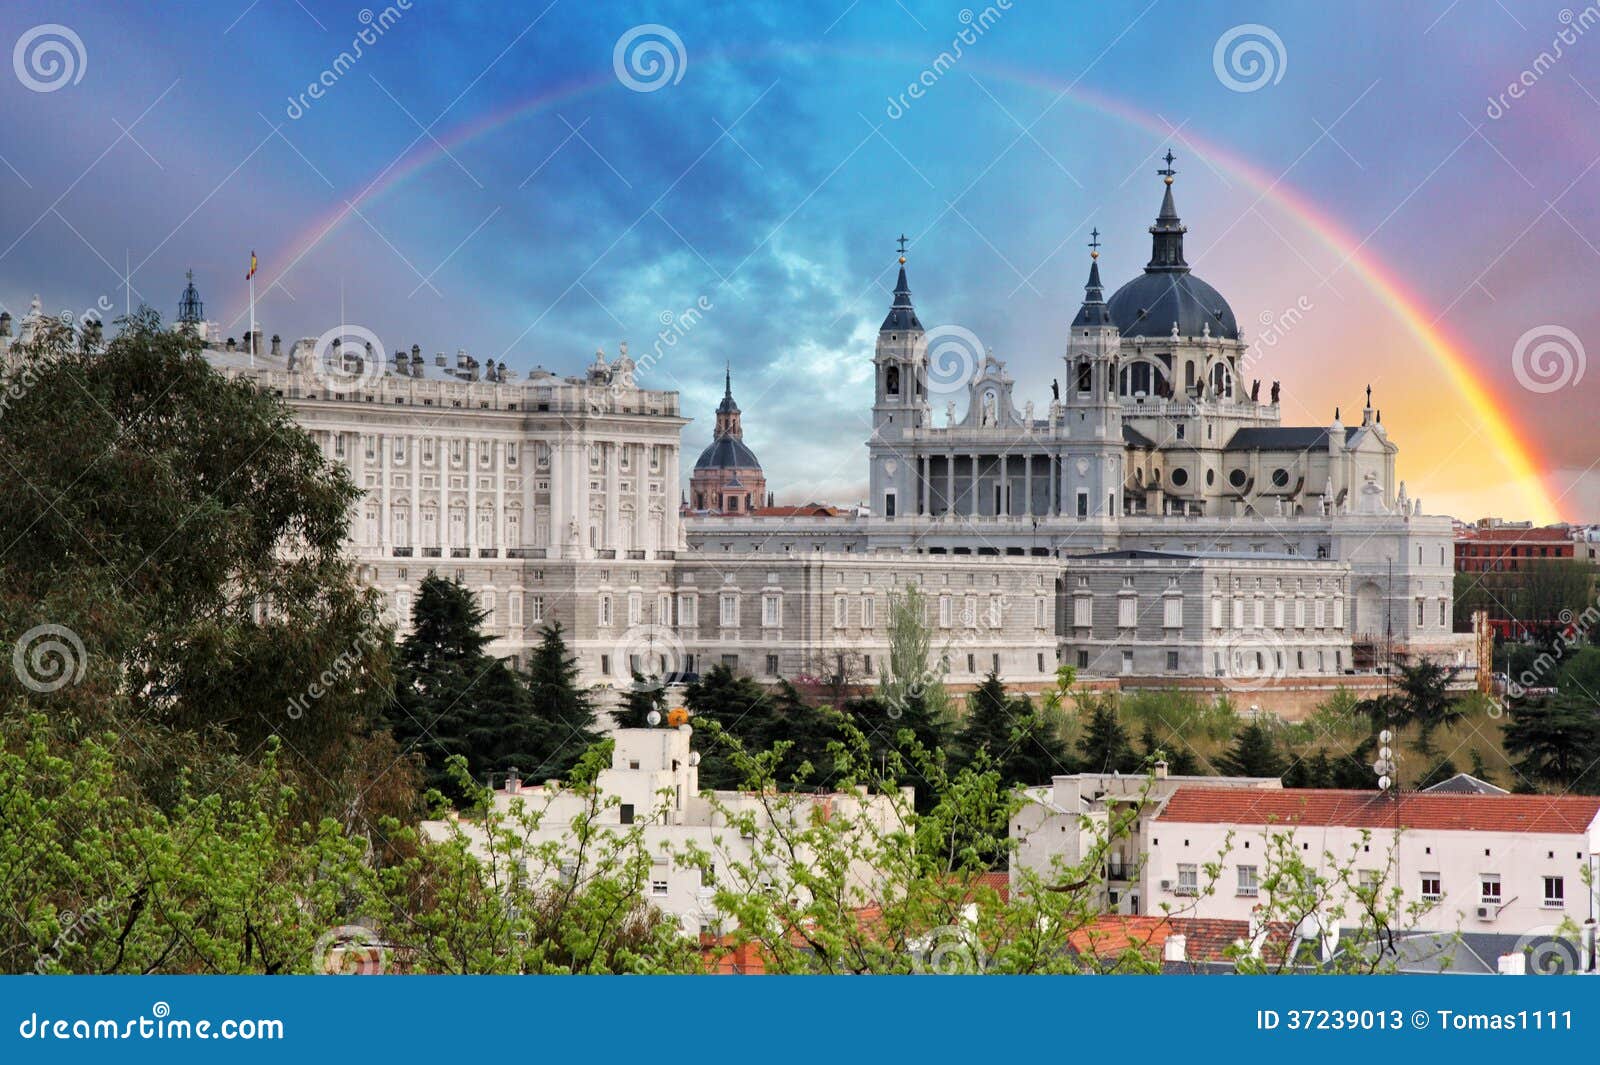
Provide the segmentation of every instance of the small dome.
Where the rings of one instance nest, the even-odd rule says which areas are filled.
[[[1157,272],[1151,271],[1134,278],[1117,290],[1107,303],[1111,316],[1123,336],[1159,337],[1169,335],[1175,321],[1180,335],[1199,338],[1209,326],[1209,336],[1238,339],[1238,326],[1232,309],[1217,290],[1191,273],[1171,271]]]
[[[741,469],[760,470],[760,464],[753,452],[738,438],[731,436],[717,437],[701,454],[695,464],[695,470],[714,469]]]

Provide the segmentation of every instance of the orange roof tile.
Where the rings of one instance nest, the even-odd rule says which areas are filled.
[[[1397,800],[1373,791],[1317,789],[1262,790],[1184,786],[1177,789],[1155,820],[1166,822],[1221,824],[1286,824],[1348,827],[1576,834],[1584,833],[1600,811],[1600,796],[1480,795],[1434,793],[1406,793]]]

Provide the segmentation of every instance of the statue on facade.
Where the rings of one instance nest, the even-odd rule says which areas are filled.
[[[1280,383],[1274,380],[1271,385],[1270,394],[1270,401],[1272,406],[1278,406],[1280,398]]]
[[[1027,426],[1032,427],[1034,420],[1034,402],[1030,400],[1025,403],[1024,419]]]
[[[992,390],[984,394],[982,409],[981,426],[994,426],[998,424],[996,395]]]
[[[1060,400],[1059,380],[1052,378],[1051,383],[1051,392],[1053,402],[1059,402]]]
[[[954,401],[948,401],[946,408],[946,428],[954,427],[956,420],[956,406]]]
[[[1260,379],[1253,379],[1250,392],[1250,396],[1252,403],[1259,403]]]

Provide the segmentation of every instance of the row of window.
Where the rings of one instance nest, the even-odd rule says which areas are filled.
[[[1549,908],[1564,908],[1566,900],[1564,877],[1547,875],[1540,878],[1542,889],[1542,906]],[[1504,899],[1502,877],[1498,874],[1485,873],[1479,875],[1479,900],[1482,905],[1499,906]],[[1259,891],[1259,872],[1257,866],[1240,864],[1236,868],[1236,895],[1243,897],[1255,897]],[[1200,888],[1198,863],[1179,863],[1175,894],[1196,896]],[[1425,900],[1440,900],[1444,894],[1441,874],[1437,872],[1420,873],[1420,897]],[[1381,874],[1373,870],[1361,870],[1359,884],[1361,888],[1375,891],[1381,885]]]
[[[542,624],[545,619],[545,595],[511,591],[506,593],[507,625],[512,629]],[[496,609],[497,596],[494,590],[481,590],[475,593],[479,609],[484,611],[483,628],[492,630],[500,626]],[[393,598],[394,613],[398,625],[403,629],[410,626],[412,605],[412,592],[403,589],[395,592]]]

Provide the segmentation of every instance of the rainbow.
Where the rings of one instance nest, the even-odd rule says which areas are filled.
[[[1559,521],[1559,508],[1540,474],[1530,442],[1494,398],[1465,346],[1434,321],[1423,298],[1407,287],[1364,243],[1301,193],[1231,151],[1184,129],[1178,137],[1205,153],[1209,160],[1299,223],[1321,243],[1390,310],[1444,374],[1483,428],[1489,443],[1515,481],[1520,513],[1537,523]],[[434,142],[421,142],[265,259],[281,267],[267,277],[266,289],[347,220],[352,211],[390,191],[463,146],[549,108],[615,86],[615,78],[610,68],[586,78],[571,80],[457,126]],[[1051,93],[1052,98],[1126,123],[1163,139],[1173,136],[1173,127],[1156,116],[1098,92],[1029,72],[968,60],[976,74]],[[832,47],[825,49],[831,56],[883,65],[884,52]],[[696,65],[747,61],[758,56],[723,53],[695,57]],[[242,306],[230,320],[243,316]]]

